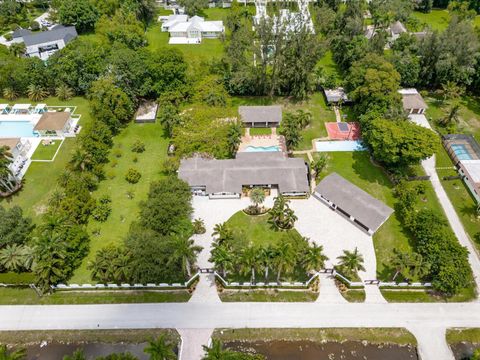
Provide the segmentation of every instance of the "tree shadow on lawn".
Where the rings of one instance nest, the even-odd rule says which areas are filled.
[[[354,172],[361,180],[368,181],[369,183],[376,184],[387,187],[390,192],[393,188],[393,184],[388,177],[384,168],[379,165],[374,164],[370,159],[370,152],[366,151],[354,151],[352,157],[353,161],[352,168]]]

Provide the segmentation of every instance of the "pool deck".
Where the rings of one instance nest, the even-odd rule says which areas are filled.
[[[250,133],[249,128],[246,128],[245,135],[241,139],[241,143],[239,146],[238,152],[250,152],[253,150],[247,150],[248,147],[261,147],[266,148],[270,147],[277,146],[282,150],[280,151],[286,152],[286,146],[285,148],[283,137],[279,135],[277,135],[276,128],[272,128],[272,135],[265,135],[251,136]]]

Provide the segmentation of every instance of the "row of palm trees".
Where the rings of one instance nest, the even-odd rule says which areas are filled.
[[[0,149],[0,196],[6,197],[18,190],[21,185],[21,180],[11,171],[10,166],[13,161],[13,156],[9,148],[5,146],[1,146]]]
[[[269,279],[272,271],[276,273],[276,281],[280,282],[282,278],[285,274],[292,274],[297,270],[302,270],[307,274],[316,272],[324,267],[325,262],[329,258],[323,254],[323,247],[314,243],[310,242],[308,238],[302,237],[296,233],[291,233],[281,239],[276,245],[260,246],[256,246],[250,243],[246,246],[241,245],[245,242],[239,241],[239,234],[234,232],[226,223],[215,225],[213,236],[216,238],[213,244],[210,261],[215,264],[215,269],[221,273],[224,278],[227,278],[229,274],[240,274],[244,276],[250,276],[250,283],[256,283],[258,275],[262,274],[266,283]]]
[[[27,87],[26,94],[30,100],[35,102],[43,100],[49,96],[54,93],[59,99],[63,101],[71,99],[75,95],[74,90],[65,84],[61,84],[57,87],[53,93],[47,89],[39,85],[35,84],[31,84]],[[16,99],[22,95],[19,91],[12,87],[5,87],[2,92],[3,97],[10,101],[12,101]]]

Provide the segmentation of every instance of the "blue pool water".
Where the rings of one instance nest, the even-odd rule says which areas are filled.
[[[366,150],[361,141],[355,140],[357,141],[351,141],[345,140],[347,141],[318,141],[315,143],[317,152],[325,152],[346,151],[362,151]]]
[[[35,136],[33,130],[34,126],[28,121],[0,121],[0,138],[17,137],[31,137]]]
[[[280,151],[280,147],[278,146],[271,146],[265,147],[257,146],[259,147],[252,146],[248,146],[245,150],[245,152],[276,152]]]
[[[463,144],[452,144],[451,147],[454,152],[459,160],[472,160],[472,156],[471,156],[466,148]]]

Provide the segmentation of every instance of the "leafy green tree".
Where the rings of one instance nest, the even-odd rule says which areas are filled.
[[[401,107],[401,96],[397,91],[400,84],[400,76],[391,63],[387,61],[382,57],[375,54],[368,54],[362,59],[353,63],[347,78],[347,89],[352,100],[356,102],[356,107],[359,113],[363,114],[369,111],[375,111],[385,112],[388,110]]]
[[[172,137],[175,126],[179,125],[181,121],[179,114],[178,108],[170,103],[166,103],[165,105],[161,106],[158,115],[159,122],[161,123],[166,133],[170,137]]]
[[[6,209],[0,205],[0,248],[10,245],[16,244],[21,245],[29,242],[34,226],[31,219],[23,216],[23,211],[19,206],[14,206],[10,209]]]
[[[192,17],[192,16],[197,15],[204,9],[208,7],[208,0],[179,0],[178,3],[180,6],[184,7],[185,11],[186,14]]]
[[[22,42],[20,43],[14,43],[10,45],[9,49],[12,54],[17,57],[20,57],[24,55],[26,50],[26,47],[24,43]]]
[[[57,6],[56,10],[57,14],[56,14],[60,22],[65,25],[74,25],[79,32],[83,33],[93,29],[99,17],[98,11],[91,1],[85,0],[72,1],[64,0],[57,0],[56,4]]]
[[[124,12],[119,10],[111,19],[107,16],[102,16],[96,24],[96,33],[106,38],[112,44],[116,42],[123,44],[132,49],[137,49],[145,45],[146,39],[144,29],[141,22],[139,22],[134,14],[130,13],[125,14]]]
[[[150,360],[176,360],[177,356],[173,350],[174,345],[171,341],[167,340],[165,335],[160,335],[157,339],[153,339],[149,340],[147,347],[143,351],[150,356]]]
[[[129,168],[125,176],[125,180],[128,182],[132,184],[137,184],[141,177],[141,174],[138,170],[131,168]]]
[[[419,126],[408,121],[393,121],[378,119],[370,122],[368,126],[368,130],[364,133],[364,139],[372,151],[373,156],[379,161],[392,168],[400,168],[417,164],[422,160],[432,156],[438,144],[438,139],[431,130]]]
[[[350,272],[365,271],[364,265],[364,260],[363,256],[358,251],[357,246],[353,252],[347,250],[343,250],[343,255],[336,257],[339,261],[339,265]]]
[[[174,238],[174,247],[172,256],[171,261],[181,263],[184,274],[189,278],[193,277],[192,276],[192,267],[196,260],[198,253],[200,253],[203,248],[201,246],[195,245],[194,240],[187,238],[183,236],[178,236]]]
[[[13,351],[9,351],[6,345],[0,345],[0,359],[5,360],[25,360],[26,358],[26,349],[23,348],[18,350]]]
[[[118,132],[121,126],[132,120],[134,109],[133,103],[129,97],[118,87],[115,84],[112,78],[101,78],[93,83],[90,92],[90,101],[91,113],[96,119],[105,123],[114,134]]]
[[[315,174],[315,179],[317,179],[318,180],[323,170],[326,166],[328,161],[328,156],[324,153],[320,153],[318,157],[317,157],[312,161],[310,165]]]
[[[299,123],[296,117],[289,113],[287,113],[282,121],[279,132],[285,137],[286,144],[289,149],[293,149],[297,147],[302,139],[301,130]]]

